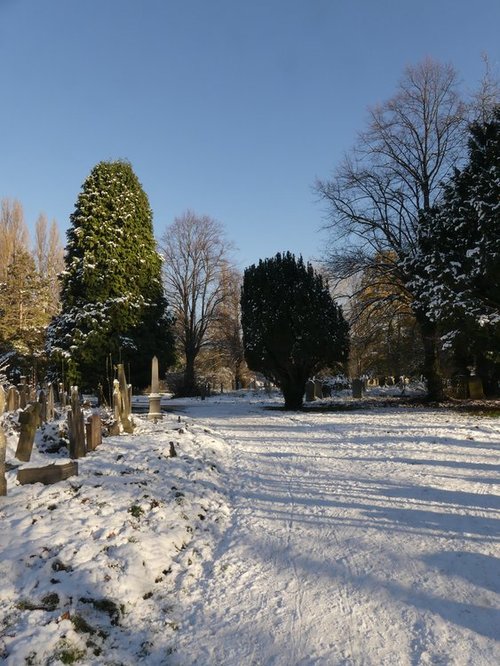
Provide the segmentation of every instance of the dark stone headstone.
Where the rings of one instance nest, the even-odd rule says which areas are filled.
[[[352,382],[352,394],[353,398],[357,398],[358,399],[362,398],[363,394],[363,381],[360,379],[353,379]]]

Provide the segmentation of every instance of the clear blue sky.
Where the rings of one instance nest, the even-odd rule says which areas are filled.
[[[391,96],[405,66],[429,57],[455,65],[467,90],[475,87],[483,74],[482,53],[487,52],[494,67],[500,68],[500,0],[0,0],[0,197],[15,197],[23,203],[27,222],[32,225],[41,211],[55,219],[64,233],[80,189],[91,168],[102,159],[128,158],[151,201],[157,237],[186,208],[214,217],[225,225],[228,235],[239,249],[235,257],[242,267],[287,248],[308,258],[321,255],[324,237],[319,231],[323,212],[311,189],[316,177],[327,177],[365,124],[367,107]]]

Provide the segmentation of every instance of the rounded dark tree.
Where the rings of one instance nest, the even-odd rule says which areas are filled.
[[[173,361],[173,343],[170,318],[161,280],[161,261],[153,234],[152,213],[147,197],[129,162],[119,160],[97,164],[83,184],[71,219],[65,258],[65,270],[62,275],[61,303],[62,311],[53,321],[49,329],[48,346],[52,356],[64,360],[72,381],[87,389],[94,389],[109,383],[115,363],[123,362],[135,386],[142,387],[148,384],[150,378],[151,356],[156,355],[163,366]]]
[[[286,409],[298,409],[302,406],[306,381],[324,367],[331,367],[348,359],[348,327],[340,307],[336,305],[320,274],[315,272],[310,264],[305,265],[301,257],[297,258],[289,252],[266,260],[262,260],[246,269],[244,275],[241,303],[245,358],[250,369],[262,373],[282,390]]]

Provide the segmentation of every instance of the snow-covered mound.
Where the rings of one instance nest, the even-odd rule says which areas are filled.
[[[7,664],[71,663],[74,657],[86,663],[111,663],[137,663],[138,659],[166,655],[179,622],[176,606],[176,591],[195,582],[225,528],[229,512],[224,494],[227,445],[204,428],[181,422],[171,414],[156,424],[137,418],[135,434],[106,438],[96,451],[79,460],[79,475],[53,485],[15,485],[15,469],[7,472],[8,496],[0,499],[2,555],[0,562],[0,606],[2,618],[0,652]],[[40,437],[29,466],[60,460],[64,449],[52,455],[41,452],[45,444]],[[13,463],[16,440],[15,432],[11,430],[6,462]],[[170,457],[171,441],[178,456]]]

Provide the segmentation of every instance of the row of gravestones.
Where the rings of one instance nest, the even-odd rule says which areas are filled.
[[[306,402],[311,402],[318,399],[322,399],[331,395],[330,387],[319,380],[307,380],[305,387],[305,396]],[[366,388],[366,380],[362,379],[354,379],[352,382],[352,394],[354,398],[361,398]]]
[[[69,399],[69,408],[67,412],[69,443],[69,455],[71,462],[64,464],[52,464],[44,467],[23,469],[18,470],[17,480],[22,484],[40,482],[46,484],[53,483],[78,474],[78,466],[76,459],[85,456],[88,451],[95,450],[102,442],[102,424],[100,414],[92,413],[84,423],[84,415],[82,411],[77,387],[72,387]],[[53,419],[55,414],[53,386],[48,385],[47,390],[41,390],[38,395],[38,400],[27,403],[19,414],[20,434],[15,457],[22,462],[30,462],[37,427]],[[131,386],[126,383],[123,364],[118,365],[118,379],[114,381],[113,402],[114,420],[110,428],[110,434],[119,434],[122,430],[129,433],[133,432],[133,422],[131,418]],[[27,384],[21,383],[21,390],[11,386],[6,395],[4,388],[0,385],[0,413],[21,409],[22,401],[21,396],[26,394],[33,397]],[[5,472],[6,440],[4,431],[0,426],[0,495],[6,495],[7,491]],[[68,401],[68,397],[61,389],[60,397],[63,407]]]

